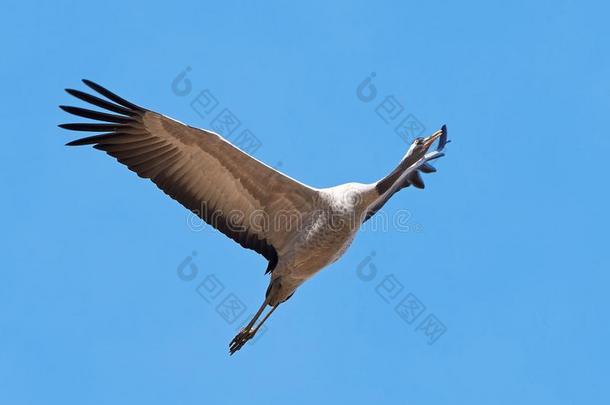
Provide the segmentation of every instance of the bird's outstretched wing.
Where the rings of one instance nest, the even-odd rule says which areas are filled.
[[[61,124],[60,127],[71,130],[96,132],[100,134],[68,142],[69,146],[90,145],[109,154],[141,177],[151,179],[161,190],[214,227],[243,246],[259,253],[269,260],[268,272],[276,265],[278,254],[297,230],[296,227],[280,227],[274,220],[279,215],[298,215],[309,211],[317,194],[315,190],[273,169],[238,149],[214,133],[191,127],[127,101],[97,84],[87,80],[82,81],[106,99],[73,89],[66,90],[70,95],[110,112],[101,112],[78,107],[60,106],[66,112],[99,122]]]
[[[436,168],[428,162],[444,156],[443,150],[449,141],[447,137],[447,130],[445,124],[441,129],[442,133],[439,139],[436,150],[427,153],[420,159],[416,163],[406,167],[402,167],[407,161],[407,155],[396,170],[399,173],[405,174],[403,180],[395,185],[387,192],[383,194],[380,198],[367,212],[363,222],[365,222],[378,212],[393,195],[404,188],[408,187],[412,185],[417,188],[421,189],[426,188],[420,173],[431,173],[436,172]]]

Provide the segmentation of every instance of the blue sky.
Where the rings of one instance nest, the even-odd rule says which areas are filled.
[[[0,29],[3,40],[3,107],[0,111],[5,141],[0,153],[3,270],[0,274],[0,402],[10,404],[161,404],[310,403],[505,404],[608,404],[609,281],[607,163],[610,96],[610,29],[607,24],[608,6],[600,2],[552,1],[525,2],[265,2],[173,2],[169,5],[111,1],[101,3],[4,1]],[[415,118],[428,134],[447,123],[452,141],[423,192],[410,188],[398,194],[384,209],[389,216],[404,212],[407,228],[361,232],[344,257],[307,283],[273,315],[263,336],[231,358],[226,349],[238,326],[261,302],[267,284],[265,260],[207,227],[201,229],[182,207],[105,155],[89,148],[71,149],[62,146],[74,136],[55,125],[70,120],[56,105],[75,103],[62,89],[82,86],[80,78],[92,79],[137,103],[195,126],[210,127],[213,117],[200,117],[189,104],[206,89],[261,141],[255,156],[309,185],[324,187],[350,181],[373,182],[393,168],[408,146],[395,131],[398,121]],[[246,312],[229,324],[216,309],[230,295],[246,305]],[[403,107],[396,121],[385,123],[377,106],[390,96]],[[401,319],[396,310],[401,301],[415,297],[423,309],[415,319]],[[377,97],[368,103],[357,97],[357,87],[372,73]],[[178,96],[171,83],[189,66],[190,93]],[[214,299],[202,292],[201,283],[211,279],[223,287]],[[424,325],[433,320],[445,333],[427,336]],[[196,272],[191,282],[178,277],[179,269]]]

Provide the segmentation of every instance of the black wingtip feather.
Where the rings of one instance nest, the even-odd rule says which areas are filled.
[[[130,122],[132,118],[102,112],[73,106],[60,105],[59,108],[69,113],[80,117],[107,122],[123,124]]]
[[[139,113],[138,112],[110,102],[108,101],[81,91],[73,89],[65,89],[67,93],[81,100],[102,108],[124,115],[129,116],[133,116]]]
[[[113,134],[101,134],[99,135],[95,135],[78,139],[67,143],[66,146],[79,146],[97,144],[97,143],[105,141],[113,137]]]
[[[60,128],[76,131],[99,132],[113,132],[125,127],[124,125],[118,124],[111,124],[103,123],[105,124],[95,123],[68,123],[66,124],[59,124]]]
[[[74,140],[65,144],[65,146],[77,146],[90,145],[96,143],[94,142],[90,142],[86,140],[88,138],[82,138],[84,139],[80,139]]]
[[[86,85],[100,94],[113,101],[127,108],[138,111],[143,111],[142,108],[128,101],[117,95],[100,85],[94,82],[87,79],[82,79],[82,82]]]

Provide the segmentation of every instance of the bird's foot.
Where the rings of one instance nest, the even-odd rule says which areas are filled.
[[[243,347],[245,343],[251,339],[256,333],[256,329],[248,328],[244,328],[236,335],[230,343],[229,347],[230,355],[232,355]]]

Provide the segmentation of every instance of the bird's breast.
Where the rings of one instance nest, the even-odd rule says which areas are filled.
[[[350,210],[342,207],[332,207],[321,209],[314,213],[307,222],[297,244],[295,245],[292,270],[295,276],[310,277],[324,267],[340,258],[350,245],[360,225],[361,219]]]

